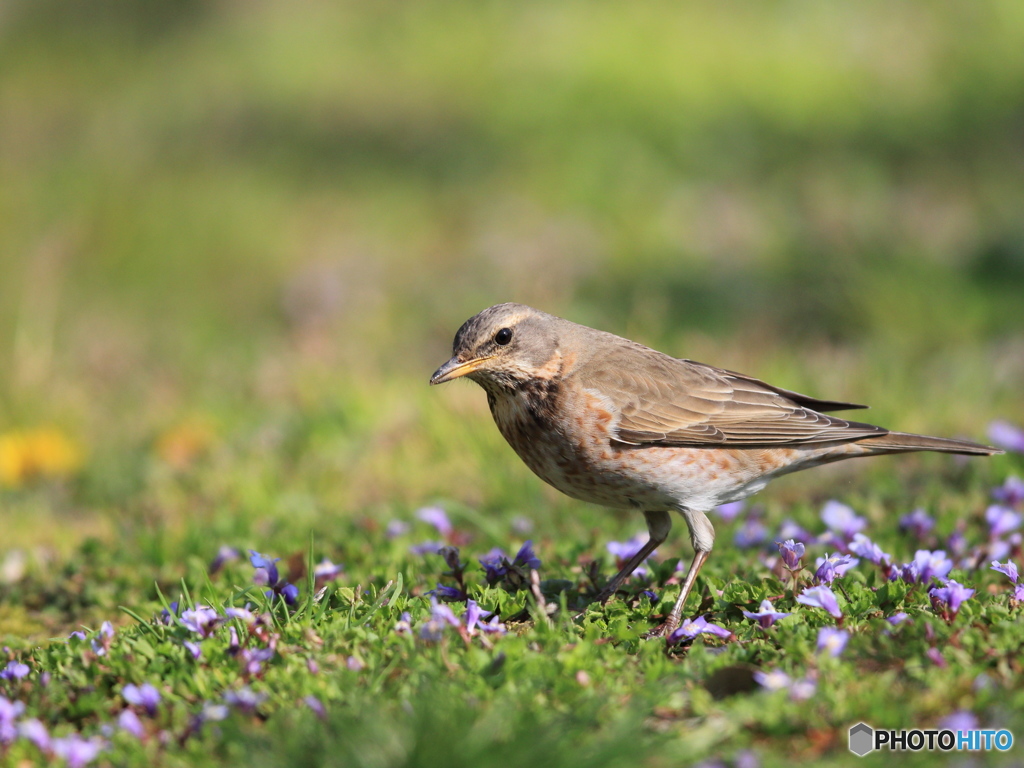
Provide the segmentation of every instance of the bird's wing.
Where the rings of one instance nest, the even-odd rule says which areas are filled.
[[[829,416],[814,410],[812,405],[818,403],[828,408],[852,407],[846,404],[816,399],[779,389],[753,378],[687,360],[679,360],[642,346],[629,344],[596,357],[576,373],[582,385],[603,395],[618,413],[617,438],[621,443],[690,446],[726,446],[745,447],[852,441],[888,433],[884,428]]]

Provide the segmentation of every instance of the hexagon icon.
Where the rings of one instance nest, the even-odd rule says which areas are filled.
[[[867,724],[861,722],[849,728],[849,750],[862,758],[873,750],[873,729]]]

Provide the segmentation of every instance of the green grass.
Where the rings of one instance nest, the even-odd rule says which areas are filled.
[[[641,637],[672,601],[674,562],[691,554],[679,522],[652,575],[657,604],[638,596],[584,609],[593,559],[607,578],[614,567],[604,545],[642,531],[642,519],[569,501],[533,477],[502,440],[475,385],[426,386],[460,322],[489,304],[511,299],[815,396],[870,403],[866,418],[895,429],[981,439],[995,417],[1023,425],[1024,161],[1024,12],[1013,0],[985,0],[962,8],[931,3],[615,4],[430,2],[403,6],[331,1],[296,10],[263,3],[17,0],[0,15],[0,646],[31,669],[26,679],[0,681],[0,691],[57,734],[107,738],[106,762],[129,765],[676,765],[720,758],[730,764],[843,762],[848,725],[931,726],[958,710],[1021,734],[1021,617],[1006,579],[985,566],[953,574],[979,591],[950,623],[936,614],[920,585],[904,593],[863,562],[842,580],[849,644],[838,659],[815,652],[817,629],[834,623],[822,611],[795,605],[792,585],[766,565],[767,550],[734,547],[737,523],[718,523],[718,545],[688,606],[736,635],[673,648]],[[868,533],[901,563],[962,529],[969,548],[984,545],[990,489],[1024,470],[1020,454],[963,463],[945,456],[911,455],[826,468],[780,480],[754,501],[771,536],[787,517],[820,534],[820,505],[837,497],[869,519]],[[408,548],[436,534],[413,513],[440,503],[454,521],[472,598],[507,617],[533,610],[503,637],[419,639],[444,562]],[[277,650],[257,674],[245,672],[221,626],[194,661],[182,644],[189,630],[156,622],[163,596],[222,607],[254,601],[272,618],[254,634],[234,620],[243,642]],[[539,622],[530,593],[486,586],[475,560],[496,545],[511,553],[532,537],[555,616]],[[302,592],[295,612],[262,603],[244,559],[208,574],[221,545],[275,554]],[[163,695],[142,741],[110,727],[126,708],[123,686],[146,681]],[[800,702],[752,683],[755,669],[818,677],[815,695]],[[23,473],[5,465],[9,445],[41,432],[69,442],[71,461],[50,443]],[[197,727],[195,717],[245,685],[265,697],[252,713],[232,705],[226,718]],[[316,604],[305,580],[311,540],[314,562],[326,556],[346,568]],[[742,616],[766,594],[792,616],[764,633]],[[897,528],[899,517],[919,506],[938,519],[933,539],[919,542]],[[69,633],[107,621],[118,629],[103,657]],[[22,740],[0,748],[1,763],[43,762],[36,748]],[[388,539],[390,520],[411,522],[410,533]],[[412,635],[394,632],[403,610],[411,613]],[[912,618],[894,629],[883,619],[900,609]],[[323,719],[301,702],[308,695],[323,702]]]

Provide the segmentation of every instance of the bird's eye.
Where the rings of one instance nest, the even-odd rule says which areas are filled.
[[[511,329],[507,328],[501,328],[495,335],[494,339],[495,343],[501,346],[507,345],[511,342],[513,334]]]

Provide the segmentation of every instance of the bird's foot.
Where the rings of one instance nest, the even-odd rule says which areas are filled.
[[[679,619],[670,615],[666,620],[646,633],[644,636],[647,639],[665,638],[667,640],[675,630],[679,627],[680,623]]]

